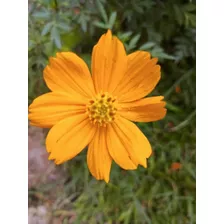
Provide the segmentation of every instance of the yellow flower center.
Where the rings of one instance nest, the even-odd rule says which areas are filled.
[[[101,126],[106,126],[106,124],[110,123],[115,119],[115,115],[117,110],[115,106],[116,106],[116,99],[111,96],[107,93],[102,93],[104,94],[100,94],[94,99],[89,101],[89,103],[87,106],[87,111],[91,122],[92,122]]]

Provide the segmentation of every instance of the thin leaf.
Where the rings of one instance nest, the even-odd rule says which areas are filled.
[[[129,44],[129,46],[134,46],[135,47],[137,43],[140,38],[140,34],[138,34],[134,36],[131,40]]]
[[[44,36],[48,33],[49,33],[50,30],[53,24],[52,23],[52,22],[48,23],[44,26],[44,27],[41,33],[42,36]]]
[[[196,5],[194,4],[188,4],[183,7],[185,11],[192,12],[196,10]]]
[[[144,44],[138,49],[143,50],[148,50],[156,45],[156,44],[152,42],[149,42]]]
[[[109,22],[108,21],[108,17],[105,10],[103,5],[102,4],[100,0],[96,0],[96,2],[97,8],[98,8],[101,15],[105,23]]]
[[[196,110],[194,111],[182,122],[178,125],[170,129],[171,132],[179,131],[181,129],[187,126],[195,115],[196,115]]]
[[[144,209],[137,198],[134,196],[135,204],[135,206],[137,210],[138,211],[142,214],[142,218],[144,218],[147,224],[152,224],[151,220],[150,219],[146,213]]]
[[[117,16],[117,12],[113,12],[110,16],[108,26],[109,29],[112,29],[115,22]]]
[[[56,25],[62,30],[68,32],[72,29],[71,28],[68,24],[61,22],[60,23]]]
[[[98,21],[94,21],[93,24],[94,25],[100,28],[107,29],[108,29],[107,25],[103,23]]]
[[[122,33],[118,33],[118,38],[124,42],[126,42],[132,34],[132,32],[130,31]]]
[[[167,107],[168,111],[172,111],[176,113],[179,113],[183,111],[178,107],[168,102],[166,102],[166,109]]]
[[[56,26],[53,26],[52,30],[51,31],[51,40],[53,40],[58,49],[59,48],[60,50],[61,46],[61,40],[60,35]]]
[[[40,12],[35,12],[31,15],[34,17],[38,19],[46,19],[50,18],[50,12],[48,11],[38,11]]]
[[[164,95],[165,98],[168,98],[169,96],[173,91],[176,87],[178,85],[184,80],[187,79],[191,74],[192,76],[193,71],[192,69],[190,70],[183,75],[169,88]]]
[[[137,43],[140,38],[140,34],[138,34],[134,36],[130,41],[128,46],[127,47],[127,51],[129,51],[135,48]]]
[[[174,56],[167,54],[163,52],[162,52],[157,55],[157,56],[162,59],[175,60],[176,58]]]
[[[79,19],[80,25],[81,23],[81,27],[84,32],[87,32],[87,20],[85,16],[83,15],[81,15]]]

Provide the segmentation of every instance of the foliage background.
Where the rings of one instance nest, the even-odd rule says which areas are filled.
[[[196,108],[195,79],[196,75],[195,71],[196,65],[195,61],[196,9],[195,1],[187,0],[103,0],[67,0],[63,1],[49,0],[29,0],[29,89],[28,98],[29,104],[36,97],[48,90],[43,81],[42,72],[48,62],[48,58],[59,51],[74,51],[89,64],[91,60],[91,52],[99,37],[109,28],[122,40],[126,47],[127,52],[130,53],[138,49],[149,51],[153,57],[158,57],[162,68],[162,79],[152,95],[164,95],[167,102],[168,113],[165,119],[152,123],[137,124],[149,139],[154,149],[153,155],[148,161],[148,169],[139,167],[136,171],[125,171],[113,164],[110,183],[106,184],[95,180],[89,173],[86,163],[85,151],[71,161],[63,165],[61,169],[65,170],[68,176],[64,184],[63,193],[68,199],[71,194],[75,194],[75,198],[71,200],[62,207],[63,211],[75,211],[76,217],[74,223],[122,223],[185,224],[195,223],[195,120]],[[49,188],[32,189],[32,192],[39,191],[46,195],[56,187],[53,185]],[[171,165],[175,162],[181,163],[181,169],[173,170]],[[66,215],[60,223],[70,223]],[[56,215],[57,207],[52,210],[52,215]]]

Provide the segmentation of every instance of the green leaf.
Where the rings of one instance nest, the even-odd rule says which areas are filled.
[[[72,49],[73,48],[78,44],[80,44],[80,43],[82,39],[81,31],[82,33],[82,31],[78,29],[74,29],[69,32],[65,33],[61,35],[61,39],[63,43],[63,50],[67,51]]]
[[[134,46],[136,46],[137,43],[140,38],[140,34],[138,34],[134,36],[131,40],[129,44],[129,45]]]
[[[149,42],[144,44],[138,49],[143,50],[147,50],[155,46],[156,44],[152,42]]]
[[[184,14],[182,10],[176,5],[174,4],[173,8],[174,6],[174,8],[176,19],[178,23],[178,24],[182,25],[184,22]]]
[[[196,27],[196,15],[191,13],[186,13],[185,16],[187,14],[189,22],[190,22],[193,27]]]
[[[41,33],[42,36],[45,36],[50,30],[53,24],[54,23],[50,22],[46,24],[43,29]]]
[[[134,196],[135,206],[137,210],[142,216],[142,217],[145,221],[147,224],[151,224],[152,223],[150,219],[146,213],[144,208],[143,207],[140,203],[138,199]]]
[[[71,28],[68,24],[61,22],[60,23],[56,25],[62,30],[68,32],[72,29]]]
[[[53,26],[52,30],[51,31],[51,40],[53,40],[58,49],[59,47],[59,50],[62,46],[61,45],[61,40],[60,35],[56,26]]]
[[[158,46],[154,47],[150,52],[151,53],[153,57],[158,57],[160,59],[164,59],[175,60],[175,57],[164,52],[163,48],[162,48]]]
[[[130,206],[128,210],[126,210],[120,214],[118,220],[121,221],[126,221],[123,223],[129,223],[129,221],[131,217],[131,213],[133,209],[133,206]]]
[[[87,20],[85,15],[83,14],[82,14],[79,19],[79,21],[81,25],[82,30],[85,32],[87,32]]]
[[[161,48],[162,47],[157,46],[154,48],[153,49],[151,52],[153,56],[157,56],[165,51]]]
[[[46,19],[50,18],[50,12],[48,11],[38,11],[40,12],[35,12],[31,15],[34,17],[38,19]]]
[[[192,12],[194,12],[196,9],[196,5],[194,4],[188,4],[183,7],[185,11]]]
[[[108,21],[108,17],[105,10],[103,5],[102,4],[100,0],[96,0],[96,2],[97,8],[98,8],[101,15],[105,23],[109,22]]]
[[[171,55],[167,54],[163,52],[162,52],[158,54],[158,57],[162,59],[175,60],[175,57]]]
[[[196,110],[194,111],[183,121],[176,126],[171,128],[171,129],[169,130],[173,132],[178,131],[183,128],[187,126],[187,124],[188,126],[194,116],[196,115]]]
[[[164,93],[164,97],[167,98],[169,97],[174,90],[177,85],[178,85],[183,81],[189,78],[193,73],[193,69],[191,69],[189,70],[181,76],[180,77],[168,90]]]
[[[129,39],[132,34],[132,32],[130,31],[122,33],[118,33],[118,35],[117,35],[119,39],[123,41],[124,42],[125,42]]]
[[[103,23],[98,21],[94,21],[93,24],[94,25],[100,28],[107,29],[108,29],[108,26],[107,25]]]
[[[183,111],[178,107],[170,103],[166,102],[166,107],[168,110],[169,112],[169,110],[174,112],[179,113]]]
[[[36,43],[32,40],[29,40],[28,43],[28,48],[30,51],[33,47],[34,49],[35,44]]]
[[[127,51],[128,50],[129,51],[134,48],[135,48],[137,43],[140,38],[140,34],[135,35],[132,39],[131,39],[129,43]]]
[[[108,27],[110,29],[112,29],[115,22],[117,16],[117,12],[114,12],[110,15]]]

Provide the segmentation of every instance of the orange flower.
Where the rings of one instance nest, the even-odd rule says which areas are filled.
[[[74,157],[78,154],[88,145],[87,159],[88,166],[91,173],[98,180],[104,179],[108,183],[112,160],[125,170],[135,170],[139,164],[147,168],[147,163],[146,159],[151,155],[152,151],[150,144],[147,139],[136,125],[130,121],[139,122],[147,122],[156,121],[161,119],[166,115],[165,103],[162,96],[150,97],[143,98],[151,92],[155,87],[160,79],[160,66],[156,64],[158,59],[154,58],[151,60],[149,52],[138,51],[128,55],[127,56],[123,45],[117,37],[113,37],[109,29],[106,34],[102,35],[98,43],[94,46],[92,54],[91,75],[87,66],[83,60],[75,54],[70,52],[65,52],[57,53],[56,58],[50,58],[50,64],[44,69],[44,79],[47,85],[52,92],[45,94],[35,99],[29,108],[29,114],[30,124],[36,126],[46,128],[51,128],[46,139],[46,146],[47,150],[50,154],[49,159],[54,160],[56,164],[60,164]]]
[[[181,91],[181,90],[180,86],[176,86],[175,88],[175,92],[178,93],[182,92]]]
[[[74,14],[76,14],[76,15],[80,14],[80,8],[76,7],[74,9]]]
[[[182,164],[178,162],[175,162],[171,164],[171,170],[176,171],[174,170],[178,170],[182,168]]]

